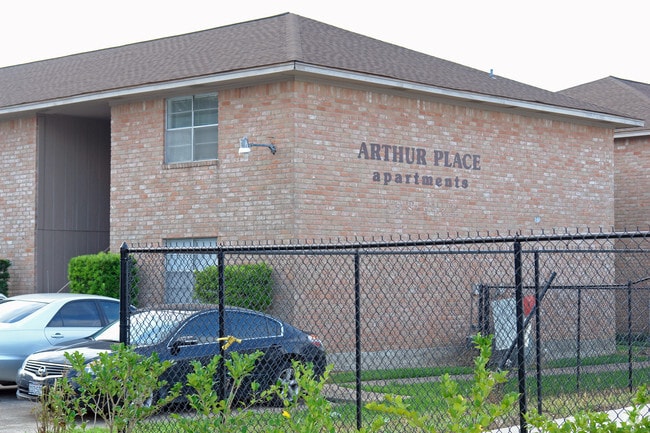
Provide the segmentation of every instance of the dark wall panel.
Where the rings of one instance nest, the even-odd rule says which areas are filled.
[[[40,116],[39,121],[39,138],[37,218],[37,286],[36,291],[57,292],[67,284],[67,265],[70,258],[78,255],[95,253],[108,249],[109,243],[110,171],[110,121],[63,116]]]

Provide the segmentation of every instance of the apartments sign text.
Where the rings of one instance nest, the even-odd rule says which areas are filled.
[[[481,170],[481,156],[477,154],[464,153],[433,149],[433,155],[428,155],[425,148],[369,143],[361,142],[358,154],[359,159],[384,161],[385,162],[412,165],[424,167],[430,166],[471,171]],[[380,182],[384,185],[395,184],[409,184],[447,188],[468,189],[470,180],[457,176],[444,177],[418,173],[418,171],[405,173],[388,171],[382,172],[374,171],[372,178],[374,182]]]

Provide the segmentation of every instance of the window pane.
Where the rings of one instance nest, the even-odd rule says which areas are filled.
[[[211,160],[217,159],[218,107],[218,98],[216,93],[169,99],[167,103],[167,118],[165,148],[165,163],[171,163]]]
[[[0,323],[13,323],[23,319],[46,305],[46,303],[14,300],[7,300],[0,303]]]
[[[48,327],[101,327],[102,325],[94,301],[75,301],[64,305],[54,317],[48,325]]]
[[[191,146],[192,140],[192,133],[191,129],[184,129],[178,130],[167,131],[167,135],[166,140],[167,144],[173,147],[184,146]]]
[[[169,100],[168,106],[168,110],[170,113],[191,112],[192,108],[192,97],[185,97],[187,98],[173,99]]]
[[[120,312],[119,309],[119,303],[106,301],[99,301],[100,307],[103,311],[109,323],[119,319]]]
[[[195,126],[212,125],[216,125],[218,122],[218,109],[212,109],[210,110],[206,110],[196,111],[194,120]]]
[[[195,254],[195,269],[202,270],[209,266],[217,266],[217,254]],[[216,238],[199,238],[194,240],[194,246],[199,247],[212,247],[216,246],[217,242]]]
[[[210,127],[203,127],[194,129],[194,145],[208,144],[213,144],[216,148],[217,138],[217,132],[218,130],[216,126]]]
[[[170,253],[165,256],[166,260],[165,287],[165,301],[169,303],[184,303],[191,302],[193,298],[194,276],[192,269],[192,258],[190,254],[181,254]],[[165,245],[171,247],[188,247],[192,246],[192,239],[175,239],[165,241]]]
[[[217,126],[211,127],[195,128],[194,133],[194,160],[200,160],[217,159]]]
[[[216,255],[204,254],[174,253],[166,254],[165,297],[166,302],[171,303],[183,303],[194,302],[194,285],[195,281],[194,270],[200,270],[207,266],[215,265],[217,262]],[[165,245],[171,247],[214,246],[217,242],[217,238],[199,238],[195,239],[169,239],[165,240]]]
[[[232,335],[238,338],[246,339],[257,338],[265,338],[280,335],[280,327],[278,322],[263,316],[255,314],[240,312],[229,312],[225,317],[225,331],[226,335]]]
[[[167,128],[170,129],[184,127],[192,127],[192,98],[188,97],[186,98],[168,100],[167,115]]]
[[[192,303],[194,302],[194,287],[195,281],[194,274],[188,271],[174,272],[169,271],[165,273],[165,302],[173,304]]]
[[[200,145],[195,148],[194,157],[194,161],[199,161],[212,160],[217,159],[217,150],[216,145],[213,144],[209,145]]]
[[[192,116],[191,112],[186,113],[170,114],[168,117],[168,123],[167,128],[170,129],[189,127],[193,126],[192,125]]]
[[[194,99],[194,110],[214,109],[216,110],[218,106],[218,100],[216,94],[209,94],[205,95],[197,95]]]
[[[167,148],[166,153],[166,163],[174,163],[187,162],[192,161],[191,154],[191,149],[188,145],[187,147],[177,148]]]
[[[192,161],[192,154],[191,137],[192,133],[190,129],[184,129],[182,130],[167,131],[166,136],[165,159],[166,163]]]
[[[179,336],[184,337],[194,337],[198,339],[199,343],[210,343],[218,341],[219,333],[218,327],[219,323],[217,314],[211,313],[206,313],[198,316],[193,319],[182,328],[179,332]]]
[[[188,271],[192,269],[192,262],[190,254],[176,253],[170,253],[166,255],[166,270],[169,272],[184,271]],[[173,240],[166,240],[165,245],[169,247],[177,247],[179,248],[192,246],[192,239],[175,239]]]

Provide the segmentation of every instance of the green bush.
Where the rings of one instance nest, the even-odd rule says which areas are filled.
[[[5,294],[3,295],[8,296],[8,286],[9,274],[8,269],[11,265],[11,261],[4,259],[0,259],[0,294]]]
[[[280,415],[270,419],[266,427],[266,431],[272,433],[283,433],[287,432],[298,433],[310,433],[314,432],[333,433],[337,431],[335,427],[334,418],[338,415],[332,410],[334,405],[323,395],[323,390],[329,379],[333,364],[328,365],[322,377],[316,377],[311,363],[303,364],[293,359],[292,364],[297,385],[297,394],[292,395],[286,391],[286,384],[277,383],[262,394],[270,402],[279,397],[283,404],[283,409]]]
[[[216,355],[206,366],[197,361],[192,361],[193,372],[186,375],[187,386],[195,391],[186,395],[191,408],[196,411],[196,416],[190,417],[175,414],[171,416],[178,422],[175,431],[187,433],[240,432],[248,432],[249,418],[253,417],[253,412],[244,410],[247,406],[251,406],[258,402],[254,399],[243,405],[236,399],[253,370],[257,360],[263,356],[263,352],[257,351],[253,353],[240,354],[236,352],[232,352],[229,358],[224,361],[230,379],[225,390],[226,394],[221,399],[215,388],[215,384],[218,380],[218,369],[221,359],[220,355]],[[257,382],[250,383],[252,393],[256,393],[260,386]],[[234,409],[237,402],[237,410]]]
[[[107,253],[101,252],[97,254],[77,256],[71,259],[68,266],[68,278],[70,282],[70,292],[77,293],[92,294],[106,296],[119,299],[120,291],[120,254],[116,253]],[[131,290],[132,304],[137,305],[137,268],[135,265],[135,260],[131,258]]]
[[[130,347],[120,343],[111,346],[111,352],[101,352],[99,358],[87,364],[83,354],[66,352],[65,356],[76,374],[71,380],[78,385],[78,398],[74,400],[74,408],[82,419],[86,408],[93,414],[102,418],[105,422],[109,432],[131,433],[145,419],[155,414],[179,396],[182,384],[170,384],[160,378],[166,370],[172,366],[172,361],[160,361],[156,352],[148,356],[139,355]]]
[[[266,311],[272,303],[273,291],[272,268],[265,263],[256,264],[232,265],[224,267],[225,297],[225,304],[261,311]],[[200,301],[206,303],[218,303],[218,266],[210,266],[202,270],[195,271],[195,278],[194,295]]]
[[[561,421],[554,420],[545,415],[528,414],[526,418],[527,422],[539,433],[572,433],[577,432],[592,433],[645,433],[650,432],[650,418],[642,414],[644,407],[650,403],[647,385],[640,386],[632,400],[632,407],[628,411],[628,416],[626,420],[611,419],[607,413],[601,412],[581,412],[569,419]]]
[[[78,415],[81,417],[87,413],[84,407],[79,410],[75,407],[76,394],[68,379],[56,380],[52,385],[43,387],[38,406],[34,408],[33,412],[36,418],[36,433],[66,433],[76,431],[76,420]]]
[[[517,394],[513,392],[507,394],[494,403],[489,400],[490,395],[497,386],[507,381],[507,371],[489,371],[487,366],[492,354],[492,347],[493,335],[483,336],[479,333],[472,338],[479,354],[474,361],[474,376],[470,389],[463,394],[459,383],[446,373],[442,378],[442,392],[446,405],[446,416],[440,420],[433,418],[431,414],[411,409],[401,396],[385,395],[385,401],[381,403],[371,402],[366,405],[367,409],[387,415],[395,415],[406,421],[418,431],[433,433],[443,432],[468,433],[479,433],[488,430],[494,421],[507,414],[514,406],[517,400]],[[378,417],[368,431],[373,432],[384,431],[385,420]]]

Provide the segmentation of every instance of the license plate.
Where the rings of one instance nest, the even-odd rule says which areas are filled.
[[[42,393],[43,383],[29,382],[28,387],[28,394],[36,396],[40,396]]]

